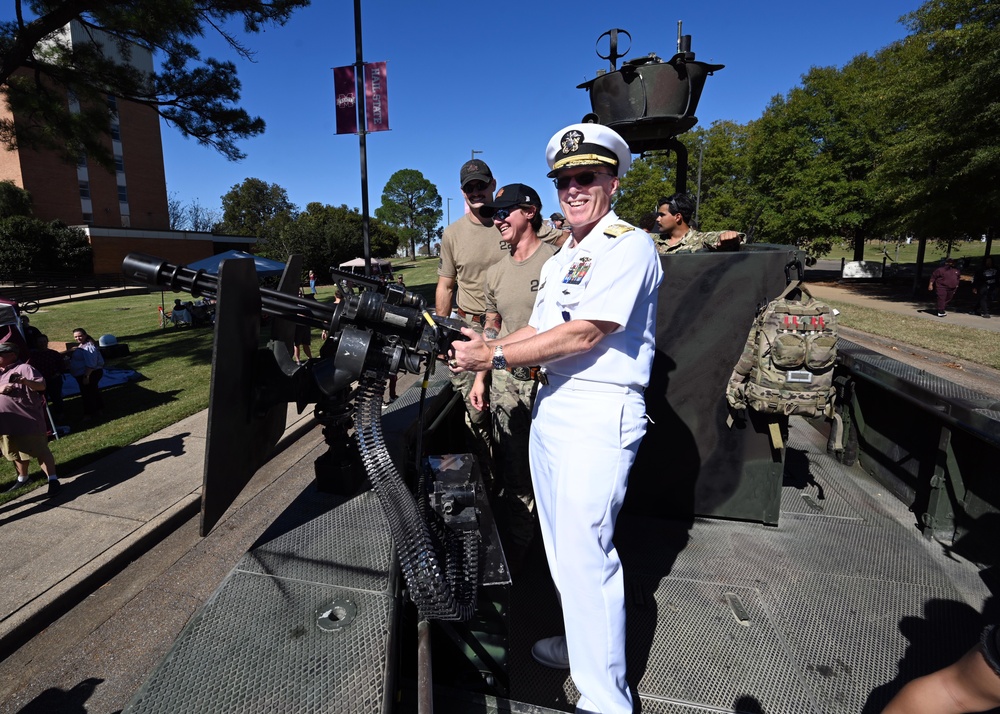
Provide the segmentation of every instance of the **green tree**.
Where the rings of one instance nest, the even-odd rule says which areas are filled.
[[[363,255],[362,217],[358,209],[350,209],[345,204],[338,207],[312,202],[306,206],[305,210],[289,221],[275,234],[258,244],[259,253],[283,261],[292,253],[303,254],[306,268],[315,270],[320,274],[325,274],[328,268],[350,259]],[[388,257],[394,254],[400,239],[393,229],[376,220],[370,220],[369,225],[369,237],[373,257]]]
[[[416,239],[422,236],[426,236],[428,247],[430,240],[430,232],[440,222],[443,214],[441,208],[442,200],[435,185],[423,176],[422,172],[412,169],[402,169],[395,172],[390,178],[383,189],[381,206],[376,209],[375,216],[381,221],[396,228],[408,244],[408,251],[411,258],[416,256]]]
[[[92,251],[85,234],[78,229],[68,227],[57,220],[49,223],[27,216],[0,217],[0,274],[9,275],[25,274],[33,272],[63,272],[73,274],[92,272]]]
[[[221,199],[223,212],[223,220],[221,228],[226,234],[252,236],[261,239],[278,234],[283,226],[293,219],[297,210],[288,197],[286,190],[277,184],[270,184],[258,178],[247,178],[242,183],[234,185]]]
[[[882,59],[891,79],[886,109],[895,131],[887,137],[885,161],[877,170],[882,200],[899,230],[946,239],[978,235],[994,225],[1000,196],[1000,44],[997,40],[1000,29],[1000,5],[964,0],[936,0],[926,3],[905,18],[912,35],[886,50]]]
[[[13,216],[30,216],[32,212],[32,202],[30,193],[19,187],[12,181],[0,181],[0,218],[7,218]]]
[[[861,244],[870,235],[877,216],[870,176],[881,150],[880,137],[885,128],[871,96],[879,77],[877,61],[863,54],[843,68],[813,68],[787,96],[775,96],[761,118],[751,123],[748,140],[749,180],[758,198],[760,241],[801,245],[815,255],[827,253],[835,237]]]
[[[104,0],[14,0],[16,19],[0,23],[0,88],[11,110],[32,120],[14,125],[11,119],[0,120],[0,139],[6,146],[51,147],[74,161],[80,149],[109,166],[112,161],[106,138],[111,112],[106,99],[108,94],[149,107],[184,134],[216,149],[232,161],[244,157],[235,142],[264,132],[264,121],[238,107],[241,89],[234,63],[201,56],[193,42],[208,30],[218,32],[238,56],[249,60],[253,53],[223,27],[232,20],[241,21],[245,33],[256,33],[271,25],[283,25],[295,9],[309,5],[309,0],[159,0],[155,2],[108,2]],[[160,56],[160,71],[148,74],[116,58],[129,58],[135,45]],[[73,21],[93,41],[69,43],[61,29]],[[70,93],[79,100],[80,112],[72,111],[65,97]]]

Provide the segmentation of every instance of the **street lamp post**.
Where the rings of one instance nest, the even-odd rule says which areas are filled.
[[[471,150],[471,159],[474,160],[476,154],[480,154],[484,152],[481,150]]]
[[[447,222],[449,226],[451,222],[450,219],[450,204],[453,198],[449,197],[445,200],[447,200]]]

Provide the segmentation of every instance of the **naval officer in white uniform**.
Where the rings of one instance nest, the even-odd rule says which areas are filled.
[[[545,154],[571,234],[563,248],[543,265],[540,288],[528,326],[499,340],[488,341],[471,330],[464,331],[471,341],[456,343],[451,368],[457,372],[542,364],[547,382],[539,386],[534,408],[530,444],[530,464],[545,551],[563,609],[565,635],[537,641],[531,654],[545,666],[569,668],[581,695],[576,711],[605,714],[633,714],[632,698],[626,682],[623,569],[612,540],[617,516],[625,496],[628,474],[646,427],[643,391],[648,384],[655,347],[657,290],[663,277],[656,249],[648,234],[620,221],[611,209],[612,199],[632,159],[626,142],[613,130],[598,124],[574,124],[553,135]]]

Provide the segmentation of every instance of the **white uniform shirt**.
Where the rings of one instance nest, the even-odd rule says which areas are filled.
[[[620,328],[606,336],[589,351],[545,363],[549,373],[592,381],[636,387],[648,386],[655,344],[657,292],[664,275],[652,239],[643,231],[634,229],[617,236],[604,234],[612,224],[625,225],[610,211],[579,244],[572,246],[568,240],[562,250],[547,261],[541,271],[541,284],[529,324],[540,333],[572,319],[607,321],[617,323]]]

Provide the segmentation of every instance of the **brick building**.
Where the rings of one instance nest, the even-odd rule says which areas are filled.
[[[59,219],[70,226],[84,226],[94,249],[94,273],[119,273],[123,256],[134,250],[155,254],[173,262],[187,263],[235,247],[244,249],[256,241],[246,237],[237,238],[170,230],[159,115],[149,107],[108,95],[107,100],[111,113],[109,147],[114,158],[112,171],[82,154],[74,165],[55,152],[28,149],[0,150],[0,180],[11,180],[32,195],[34,216],[47,221]],[[129,62],[141,70],[153,72],[153,55],[142,48],[134,46]],[[90,36],[74,21],[62,29],[67,42],[90,42]],[[4,102],[0,102],[0,117],[13,119],[16,127],[20,120]],[[72,111],[80,108],[74,96],[65,97]],[[113,44],[108,43],[103,46],[107,53],[115,52]]]

